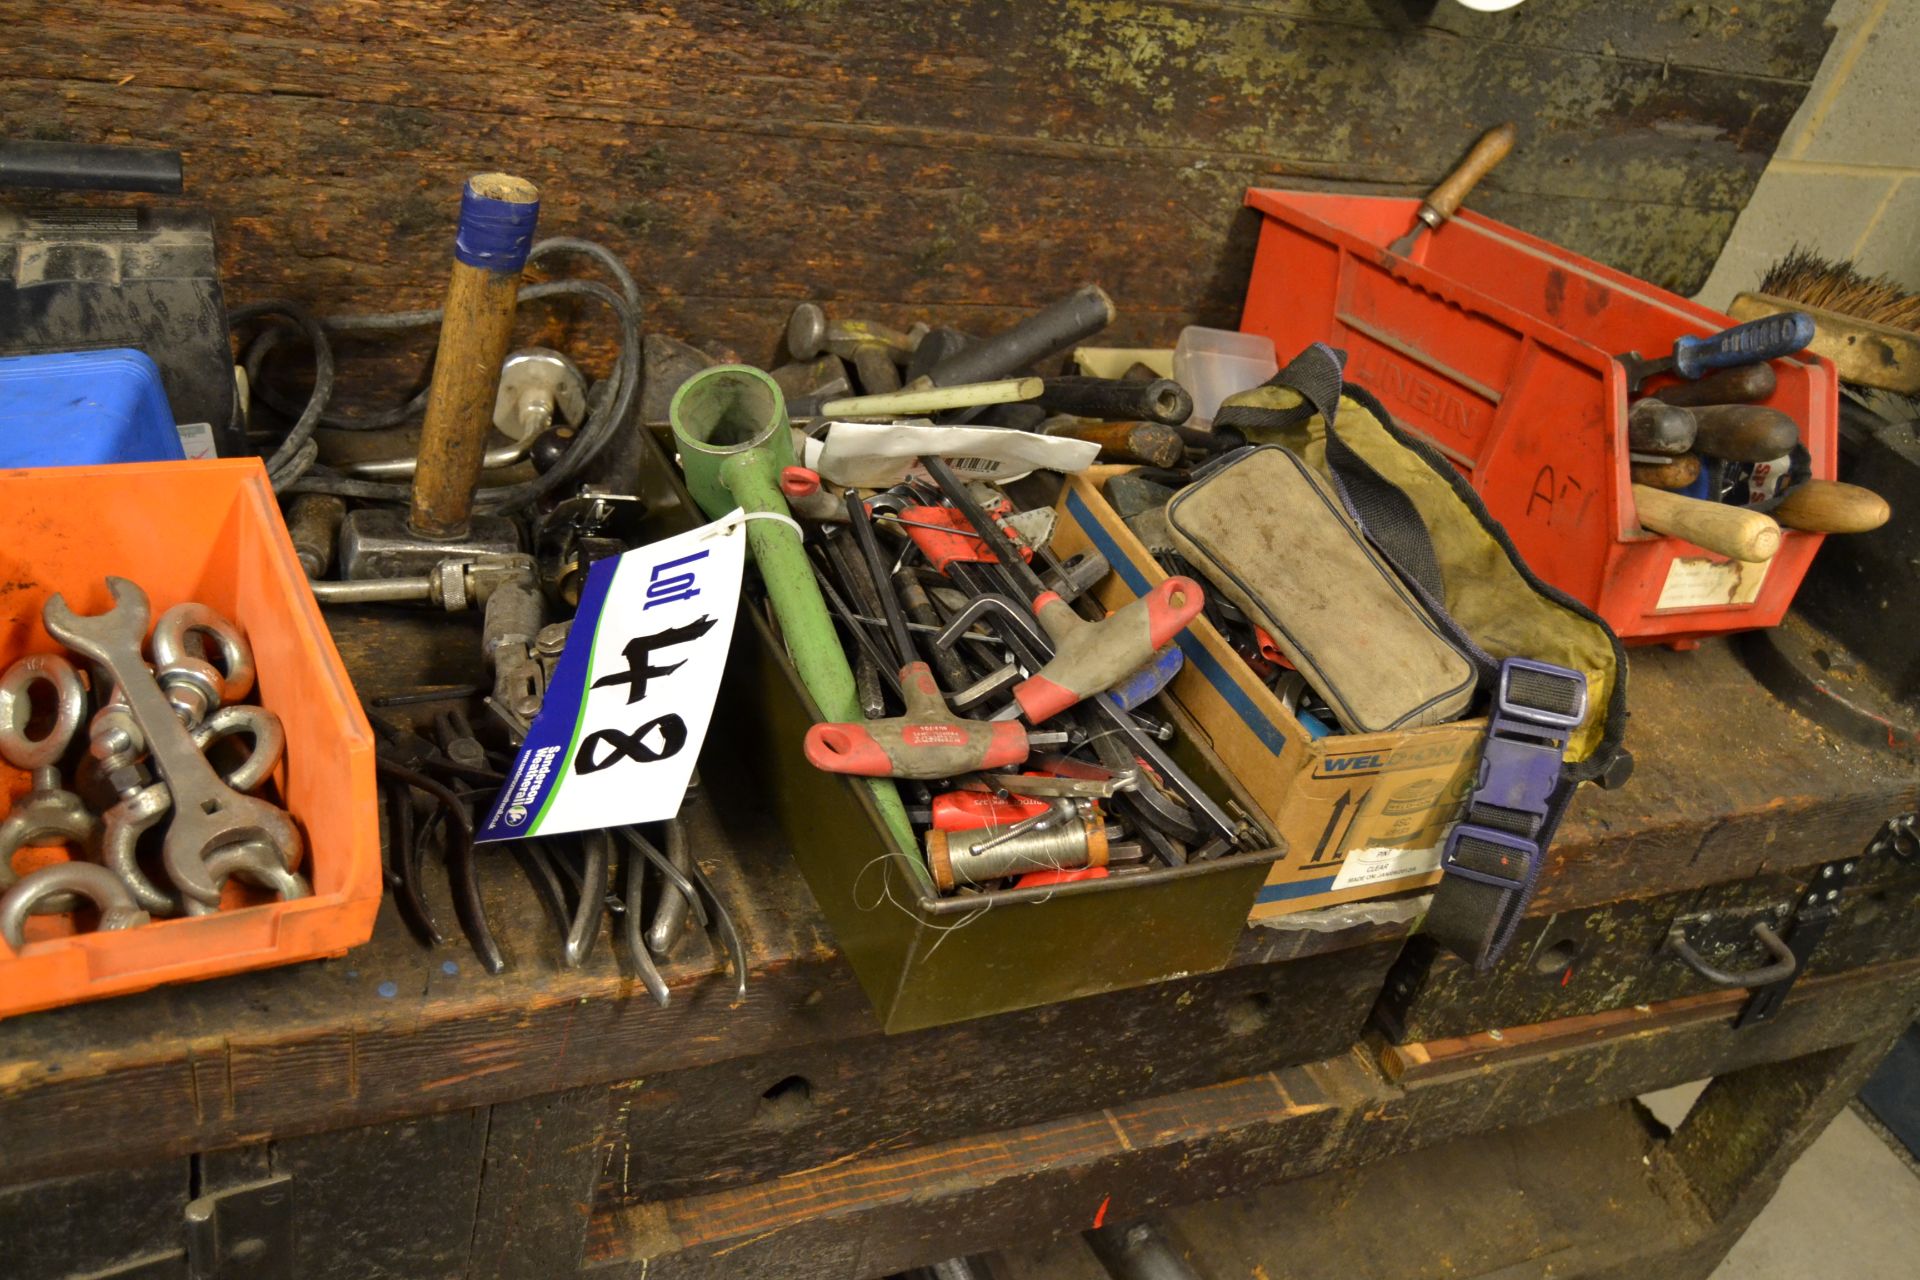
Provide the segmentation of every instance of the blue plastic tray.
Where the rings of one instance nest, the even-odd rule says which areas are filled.
[[[0,468],[23,468],[184,459],[185,455],[156,364],[145,354],[128,348],[0,358]]]

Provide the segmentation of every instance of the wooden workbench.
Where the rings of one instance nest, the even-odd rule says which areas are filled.
[[[1918,981],[1907,936],[1852,914],[1845,962],[1800,984],[1774,1022],[1734,1031],[1740,995],[1705,996],[1638,942],[1703,895],[1765,896],[1915,805],[1912,775],[1791,717],[1715,646],[1634,657],[1632,785],[1576,801],[1512,966],[1481,980],[1404,944],[1417,901],[1250,928],[1225,971],[952,1027],[886,1038],[766,821],[725,789],[725,748],[709,753],[696,847],[741,921],[752,971],[738,1006],[699,940],[669,971],[674,1003],[661,1011],[602,943],[581,971],[560,970],[557,939],[510,858],[491,858],[483,883],[514,967],[487,978],[462,945],[424,952],[387,907],[372,942],[343,958],[0,1022],[0,1273],[13,1277],[183,1277],[182,1216],[190,1199],[260,1212],[262,1256],[219,1275],[372,1276],[862,1277],[967,1252],[997,1251],[996,1275],[1093,1276],[1076,1233],[1181,1203],[1220,1202],[1168,1226],[1228,1275],[1278,1255],[1345,1276],[1703,1276],[1912,1011]],[[1426,189],[1489,124],[1518,120],[1518,150],[1474,195],[1474,208],[1685,294],[1699,285],[1822,61],[1828,1],[1536,0],[1506,15],[1371,0],[1039,4],[690,0],[672,6],[394,3],[0,3],[15,38],[0,50],[0,115],[22,136],[182,148],[190,202],[214,212],[229,303],[289,295],[325,313],[431,304],[443,286],[455,194],[468,171],[506,167],[541,184],[544,234],[595,237],[634,264],[651,328],[763,360],[795,301],[820,298],[838,312],[993,331],[1087,279],[1106,286],[1122,310],[1110,341],[1167,343],[1183,323],[1234,324],[1254,245],[1249,185],[1406,194]],[[393,643],[390,619],[342,620],[338,633],[366,696],[470,678],[475,636],[431,647]],[[1624,1099],[1706,1075],[1718,1081],[1677,1136],[1651,1129]],[[385,404],[412,365],[369,377],[351,350],[351,405]],[[1368,1025],[1377,994],[1403,983],[1393,1044]],[[1311,1224],[1285,1239],[1257,1238],[1252,1218]],[[1882,888],[1881,922],[1901,919],[1905,881]],[[1537,961],[1571,940],[1564,970]]]
[[[885,1037],[756,806],[726,794],[725,746],[709,749],[694,845],[740,919],[750,958],[749,997],[737,1005],[700,939],[669,972],[674,1002],[658,1009],[603,940],[581,971],[559,969],[557,937],[511,858],[486,860],[486,895],[514,964],[489,978],[460,944],[427,952],[386,905],[372,942],[345,957],[10,1020],[0,1036],[0,1241],[29,1243],[11,1277],[68,1276],[177,1248],[178,1213],[188,1196],[286,1178],[301,1277],[608,1274],[862,1277],[1309,1175],[1338,1172],[1500,1127],[1556,1121],[1604,1128],[1651,1151],[1640,1191],[1668,1207],[1629,1248],[1593,1223],[1566,1228],[1609,1259],[1717,1257],[1784,1168],[1905,1024],[1920,993],[1920,964],[1884,960],[1801,983],[1773,1023],[1734,1031],[1742,992],[1703,995],[1391,1047],[1365,1027],[1419,902],[1384,903],[1250,929],[1224,972],[908,1035]],[[1540,911],[1717,883],[1813,863],[1914,801],[1914,779],[1865,749],[1834,742],[1764,698],[1716,644],[1696,654],[1638,653],[1631,692],[1640,775],[1622,792],[1584,794],[1562,835]],[[392,614],[336,618],[336,632],[367,697],[463,675],[462,644],[399,644]],[[1723,1076],[1680,1136],[1666,1141],[1616,1105],[1652,1088]],[[47,1226],[53,1204],[100,1204],[100,1216]],[[1723,744],[1702,743],[1698,726],[1718,718],[1740,730]]]

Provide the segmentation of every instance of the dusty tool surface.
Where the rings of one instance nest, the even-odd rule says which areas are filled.
[[[1356,1165],[1488,1127],[1554,1117],[1704,1074],[1841,1051],[1911,994],[1911,962],[1814,976],[1791,993],[1779,1021],[1750,1033],[1730,1029],[1740,993],[1573,1018],[1532,1033],[1397,1046],[1386,1070],[1352,1056],[1418,903],[1380,904],[1332,918],[1248,930],[1227,970],[907,1035],[884,1036],[772,826],[750,804],[721,803],[709,751],[707,797],[693,810],[692,849],[734,908],[749,951],[749,995],[740,1004],[697,934],[663,970],[674,1003],[660,1010],[607,944],[576,971],[561,968],[561,939],[508,855],[483,858],[480,883],[512,967],[488,978],[464,944],[423,950],[388,904],[370,944],[343,957],[0,1022],[0,1222],[52,1196],[98,1195],[114,1224],[159,1223],[186,1186],[189,1153],[206,1179],[228,1159],[296,1178],[303,1249],[330,1251],[311,1274],[345,1276],[377,1255],[408,1275],[552,1275],[556,1255],[631,1275],[857,1275],[1092,1222],[1109,1195],[1114,1218],[1248,1184]],[[1913,777],[1868,748],[1839,741],[1770,699],[1720,643],[1689,653],[1635,652],[1629,738],[1640,769],[1626,790],[1581,795],[1554,850],[1540,912],[1751,878],[1816,861],[1914,799]],[[367,700],[476,679],[478,619],[386,609],[332,610],[336,639]],[[1727,1227],[1695,1221],[1671,1248],[1725,1247]],[[427,877],[436,911],[452,919],[442,879]]]
[[[226,8],[170,1],[136,6],[45,4],[32,9],[35,36],[0,53],[0,112],[20,136],[109,137],[182,148],[192,156],[192,190],[217,193],[237,219],[220,240],[231,295],[299,297],[325,312],[430,304],[444,286],[444,217],[426,193],[457,188],[475,154],[447,142],[484,133],[499,162],[526,157],[528,179],[579,201],[568,221],[645,268],[649,328],[728,341],[751,359],[801,298],[834,298],[850,313],[903,326],[918,318],[987,334],[1085,280],[1105,282],[1123,311],[1115,340],[1168,342],[1184,322],[1231,326],[1239,316],[1255,223],[1240,207],[1246,187],[1337,182],[1385,193],[1424,194],[1495,121],[1520,122],[1515,151],[1472,195],[1469,207],[1687,295],[1699,286],[1811,81],[1829,41],[1826,0],[1767,0],[1735,6],[1644,0],[1606,6],[1543,0],[1491,17],[1444,4],[1416,22],[1398,5],[993,5],[684,3],[646,15],[606,5],[557,7],[513,0],[475,11],[414,0],[382,7]]]

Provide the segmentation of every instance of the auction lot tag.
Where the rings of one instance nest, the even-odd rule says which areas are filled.
[[[578,610],[539,712],[476,840],[488,842],[665,820],[678,812],[707,731],[735,624],[746,549],[745,517],[738,511],[696,530],[594,563],[589,569]]]

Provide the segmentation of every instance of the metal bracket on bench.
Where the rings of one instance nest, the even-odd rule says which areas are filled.
[[[295,1262],[292,1175],[282,1174],[197,1197],[185,1208],[189,1280],[295,1280]]]
[[[1817,869],[1799,900],[1785,930],[1784,940],[1802,969],[1827,929],[1843,910],[1845,892],[1864,858],[1888,853],[1904,859],[1914,856],[1916,814],[1904,813],[1888,820],[1860,856],[1837,860]],[[1778,1012],[1799,973],[1756,990],[1735,1023],[1736,1029],[1766,1022]]]
[[[1768,951],[1773,961],[1762,968],[1738,972],[1721,969],[1709,962],[1689,941],[1684,921],[1676,921],[1671,927],[1665,941],[1665,950],[1706,981],[1716,986],[1729,988],[1762,986],[1790,982],[1798,970],[1798,959],[1769,923],[1763,920],[1752,923],[1751,933]]]

